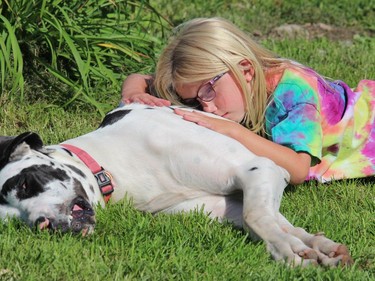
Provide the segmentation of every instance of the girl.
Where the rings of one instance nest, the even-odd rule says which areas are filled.
[[[336,179],[365,177],[375,175],[375,81],[362,80],[354,91],[341,81],[329,81],[310,69],[293,61],[279,57],[255,43],[252,39],[230,22],[219,18],[197,18],[179,26],[176,33],[162,53],[157,64],[155,77],[137,74],[130,75],[124,82],[122,92],[123,103],[136,102],[159,106],[167,106],[171,104],[183,104],[199,108],[225,118],[219,119],[206,116],[196,111],[192,112],[176,109],[175,113],[181,115],[184,119],[226,135],[237,140],[254,153],[271,159],[290,173],[292,184],[298,184],[312,178],[324,182]],[[151,82],[159,97],[154,96],[148,90]]]

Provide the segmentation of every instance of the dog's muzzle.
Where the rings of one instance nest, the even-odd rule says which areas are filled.
[[[95,219],[95,213],[91,205],[85,200],[81,197],[76,197],[72,202],[68,210],[68,215],[65,221],[60,220],[43,216],[41,216],[36,220],[35,224],[40,230],[46,229],[55,231],[66,232],[70,231],[76,234],[80,233],[84,236],[91,234],[94,230],[96,220]]]

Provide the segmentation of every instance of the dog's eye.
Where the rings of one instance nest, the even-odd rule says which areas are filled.
[[[32,197],[33,190],[32,189],[34,188],[31,188],[33,185],[29,183],[26,177],[23,177],[19,182],[17,188],[17,197],[21,199],[24,199]]]
[[[27,186],[25,177],[23,175],[18,177],[15,183],[15,187],[17,190],[21,190],[22,191],[27,189]]]
[[[25,193],[27,191],[28,187],[28,186],[25,179],[22,179],[22,181],[21,179],[17,185],[17,188],[18,192]]]
[[[21,200],[26,199],[37,196],[37,195],[45,190],[44,185],[46,184],[43,178],[40,174],[35,173],[33,174],[29,173],[22,176],[24,177],[18,181],[17,192],[17,197]]]
[[[30,180],[30,176],[20,173],[22,174],[20,174],[9,179],[5,182],[1,191],[2,195],[5,197],[11,192],[15,192],[16,197],[19,199],[26,199],[31,197],[35,195],[36,192],[34,191],[35,187],[33,186],[35,186],[34,181]]]

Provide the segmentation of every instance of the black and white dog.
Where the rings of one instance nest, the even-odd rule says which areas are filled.
[[[36,225],[41,229],[71,230],[85,235],[93,231],[95,223],[94,207],[98,204],[105,205],[105,201],[111,196],[110,202],[116,202],[127,196],[132,199],[137,209],[153,213],[163,212],[172,213],[203,207],[208,216],[222,220],[228,220],[250,232],[254,238],[259,238],[265,241],[273,257],[293,265],[322,264],[332,266],[352,263],[349,253],[344,245],[336,243],[321,235],[313,235],[300,228],[294,227],[279,211],[283,190],[288,185],[289,175],[285,170],[266,158],[257,157],[235,140],[190,122],[186,122],[169,107],[153,107],[137,104],[132,104],[114,110],[107,115],[98,129],[85,135],[66,141],[60,145],[44,146],[39,136],[33,132],[3,139],[0,145],[0,218],[17,217],[32,226]]]

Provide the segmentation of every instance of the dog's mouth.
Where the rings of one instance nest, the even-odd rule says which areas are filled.
[[[68,220],[64,221],[58,219],[50,218],[43,216],[39,217],[36,221],[35,224],[39,229],[44,230],[44,229],[63,232],[67,232],[70,231],[76,234],[81,233],[83,237],[90,234],[94,232],[95,222],[95,213],[91,205],[86,200],[81,197],[78,197],[73,200],[68,209]]]

